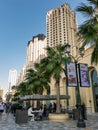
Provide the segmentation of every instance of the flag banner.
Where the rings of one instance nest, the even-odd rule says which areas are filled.
[[[74,87],[74,86],[78,86],[77,75],[77,73],[76,64],[72,62],[67,62],[66,65],[66,74],[67,82],[67,86]]]
[[[89,65],[80,63],[79,66],[79,72],[80,82],[80,86],[83,87],[89,87],[90,85],[89,77],[88,66]]]

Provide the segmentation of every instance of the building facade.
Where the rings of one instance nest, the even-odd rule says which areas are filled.
[[[9,93],[11,90],[12,86],[16,85],[17,75],[17,70],[15,69],[10,69],[9,72],[8,84],[9,86]]]
[[[27,45],[26,56],[26,63],[21,70],[18,76],[17,81],[17,85],[18,85],[25,80],[25,75],[27,70],[31,68],[34,68],[34,64],[35,62],[39,62],[41,58],[45,57],[46,55],[46,49],[45,51],[46,45],[46,36],[43,34],[39,34],[35,36],[33,36],[32,40],[29,41]]]
[[[0,88],[0,99],[3,99],[4,94],[3,96],[4,93],[3,88]]]
[[[54,47],[59,44],[65,44],[67,43],[71,45],[71,55],[77,59],[77,57],[78,59],[78,64],[79,63],[88,64],[89,75],[90,79],[90,86],[88,87],[83,87],[79,86],[79,88],[81,99],[81,103],[85,104],[88,113],[93,112],[98,112],[98,66],[94,64],[92,66],[91,61],[91,57],[94,46],[95,45],[92,45],[88,47],[85,48],[85,55],[81,58],[78,58],[79,57],[79,55],[78,51],[80,46],[79,45],[77,41],[77,38],[76,33],[78,32],[77,28],[76,17],[74,12],[73,12],[68,4],[64,4],[59,7],[54,9],[47,12],[46,19],[46,23],[47,41],[47,45]],[[63,73],[62,76],[62,78],[60,82],[60,94],[65,95],[63,94],[67,94],[70,95],[70,99],[68,101],[69,102],[68,105],[66,99],[65,101],[63,100],[60,102],[64,105],[63,106],[67,107],[67,106],[71,108],[75,107],[76,103],[76,88],[74,87],[67,87],[66,84],[66,77]],[[55,84],[54,80],[51,81],[52,85],[51,90],[51,96],[52,94],[55,95],[56,93]]]
[[[26,65],[24,65],[21,70],[17,76],[16,85],[17,86],[25,80],[26,69]]]
[[[80,63],[86,63],[88,64],[88,68],[90,81],[90,86],[88,87],[80,87],[81,96],[82,100],[86,105],[88,112],[98,112],[98,65],[94,64],[91,64],[91,58],[94,47],[94,45],[93,45],[89,46],[89,47],[85,49],[85,53],[84,57],[79,60]]]
[[[54,47],[58,45],[59,44],[64,44],[62,45],[69,43],[67,44],[71,45],[71,53],[74,57],[75,55],[76,57],[78,48],[77,43],[77,39],[76,35],[78,31],[77,26],[76,17],[75,12],[71,10],[70,6],[66,3],[62,5],[60,5],[60,7],[53,9],[47,12],[46,19],[46,24],[47,40],[47,46]],[[62,78],[60,82],[60,94],[64,95],[67,94],[66,83],[66,77],[64,73],[62,73]],[[69,106],[74,106],[76,101],[75,96],[75,88],[72,89],[71,87],[69,88],[68,89],[68,94],[73,98],[70,98],[69,102]],[[56,88],[54,80],[52,78],[51,85],[52,83],[51,88],[51,95],[55,95],[56,93],[56,89],[54,88]],[[67,100],[62,100],[61,103],[63,107],[67,107]]]
[[[43,56],[44,58],[46,54],[46,49],[45,51],[46,45],[46,36],[43,34],[39,34],[35,36],[33,36],[32,40],[29,41],[27,47],[27,54],[26,63],[27,65],[31,63],[32,61],[34,63],[40,61],[40,60]]]
[[[25,73],[27,69],[32,68],[33,68],[34,63],[39,61],[42,57],[46,56],[46,53],[44,49],[47,46],[54,47],[59,44],[65,44],[67,43],[71,45],[71,55],[77,58],[78,56],[78,51],[80,46],[78,45],[77,40],[76,33],[78,32],[76,20],[76,16],[74,11],[72,11],[69,5],[65,3],[59,7],[51,10],[47,12],[46,19],[46,37],[43,35],[38,35],[33,37],[32,40],[29,41],[27,47],[27,51],[26,64],[25,69],[22,70],[20,76],[21,78]],[[80,63],[84,63],[88,64],[89,75],[90,79],[90,86],[88,87],[80,87],[79,85],[80,94],[81,98],[81,102],[84,103],[87,109],[87,112],[98,112],[98,70],[98,66],[94,64],[92,66],[91,61],[91,57],[94,46],[95,45],[93,45],[86,48],[85,49],[85,55],[81,58],[78,59],[79,64]],[[64,108],[68,107],[67,106],[71,108],[75,107],[76,103],[76,88],[74,87],[67,87],[66,84],[66,77],[64,73],[62,73],[62,78],[60,82],[60,94],[62,95],[66,95],[66,94],[70,95],[70,99],[67,101],[69,102],[68,105],[66,100],[61,100],[61,103]],[[56,95],[56,89],[55,82],[52,78],[51,80],[51,95]]]
[[[75,55],[76,51],[76,38],[77,28],[76,17],[75,12],[71,10],[70,6],[66,3],[67,4],[64,4],[59,7],[54,9],[47,12],[46,19],[46,29],[47,45],[53,47],[54,47],[59,44],[71,44],[72,47],[71,52],[71,53]]]

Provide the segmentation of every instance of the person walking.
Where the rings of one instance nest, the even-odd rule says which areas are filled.
[[[2,116],[2,114],[4,111],[4,106],[1,100],[0,102],[0,116]]]
[[[56,112],[56,104],[57,103],[53,102],[53,112]]]
[[[7,116],[8,116],[11,110],[11,103],[9,101],[5,103],[5,111]]]

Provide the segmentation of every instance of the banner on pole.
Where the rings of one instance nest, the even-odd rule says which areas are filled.
[[[77,75],[77,73],[76,64],[72,62],[67,62],[66,65],[66,74],[67,82],[67,86],[72,86],[70,87],[78,86]]]
[[[79,70],[80,82],[80,86],[83,87],[89,87],[90,85],[89,77],[88,66],[87,64],[80,63],[79,66]]]

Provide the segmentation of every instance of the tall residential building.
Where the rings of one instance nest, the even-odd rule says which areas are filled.
[[[46,24],[47,40],[47,45],[53,47],[54,47],[59,44],[67,44],[67,43],[71,44],[72,50],[71,48],[71,53],[75,55],[76,55],[76,36],[77,30],[76,17],[75,12],[71,10],[70,6],[66,3],[64,4],[59,7],[54,9],[47,12],[46,19]]]
[[[17,86],[22,82],[25,80],[26,69],[26,65],[24,65],[21,70],[17,76],[16,86]]]
[[[21,71],[18,76],[17,79],[17,84],[18,86],[21,82],[25,81],[25,75],[27,70],[31,68],[34,68],[34,64],[35,62],[39,62],[41,58],[45,57],[46,55],[46,50],[45,49],[47,44],[46,43],[46,36],[43,34],[39,34],[35,36],[33,36],[32,40],[29,41],[27,45],[27,50],[26,59],[26,63],[21,70]]]
[[[2,88],[0,86],[0,99],[3,98],[3,93],[4,95],[3,91],[4,92]]]
[[[32,40],[29,41],[27,47],[27,57],[26,64],[29,65],[27,64],[31,65],[30,64],[32,65],[32,63],[35,64],[33,63],[39,61],[42,57],[46,55],[46,49],[45,51],[46,45],[46,38],[44,34],[39,34],[35,36],[33,36]]]
[[[12,69],[10,70],[9,71],[9,80],[8,78],[9,91],[10,91],[12,86],[16,85],[17,75],[17,70],[16,69]]]

